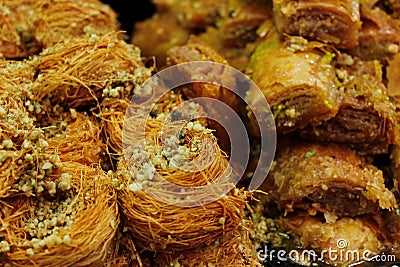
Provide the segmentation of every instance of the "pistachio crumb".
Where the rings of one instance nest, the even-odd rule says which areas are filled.
[[[34,254],[34,252],[32,248],[27,249],[26,251],[29,256],[33,256]]]
[[[315,152],[313,151],[308,151],[305,155],[306,158],[309,158],[315,155]]]

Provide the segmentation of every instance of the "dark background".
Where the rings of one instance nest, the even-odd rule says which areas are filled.
[[[156,11],[150,0],[146,1],[142,0],[137,1],[121,0],[102,0],[102,2],[111,6],[119,16],[118,15],[118,19],[121,24],[121,29],[125,31],[128,36],[131,36],[133,29],[134,24],[136,21],[140,21],[152,16],[151,15]]]

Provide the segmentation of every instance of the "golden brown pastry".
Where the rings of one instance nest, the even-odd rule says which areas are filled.
[[[113,244],[112,240],[116,232],[119,221],[118,207],[115,191],[110,185],[109,177],[97,166],[93,168],[73,162],[63,162],[63,167],[50,173],[40,182],[45,182],[50,194],[44,194],[40,197],[34,197],[18,196],[6,199],[1,203],[8,203],[0,206],[0,221],[2,222],[0,230],[0,239],[8,245],[10,249],[0,250],[1,264],[8,261],[11,266],[21,267],[26,266],[104,266],[108,252]]]
[[[155,258],[156,266],[160,267],[169,266],[181,266],[190,267],[205,266],[224,267],[228,266],[243,267],[259,267],[261,266],[256,257],[256,253],[253,249],[252,244],[250,240],[249,231],[243,223],[240,223],[237,229],[225,232],[222,237],[218,238],[211,245],[202,246],[189,250],[171,254],[172,253],[163,253],[157,254]]]
[[[123,98],[132,96],[134,90],[136,86],[140,86],[151,74],[151,69],[145,67],[138,48],[119,39],[113,32],[102,36],[93,35],[89,38],[78,38],[54,45],[45,50],[38,56],[32,59],[29,63],[36,68],[38,77],[31,86],[32,100],[42,104],[46,99],[50,99],[52,103],[55,103],[73,108],[82,107],[87,107],[94,104],[98,104],[103,98]]]
[[[366,60],[378,59],[383,61],[393,57],[397,53],[399,52],[400,38],[400,23],[393,18],[380,8],[369,8],[362,4],[361,9],[361,15],[362,27],[358,33],[359,45],[349,50],[350,53]]]
[[[387,83],[388,95],[396,97],[400,96],[400,75],[397,74],[400,73],[400,52],[393,57],[393,59],[389,60],[388,65],[386,68],[386,76],[388,81]]]
[[[360,21],[359,6],[359,1],[355,0],[329,0],[325,1],[307,0],[301,0],[297,1],[289,0],[273,0],[275,23],[279,31],[291,35],[298,35],[315,40],[330,43],[339,48],[348,48],[355,47],[358,43],[357,33],[361,25]]]
[[[400,1],[396,0],[384,0],[383,2],[386,8],[387,7],[389,10],[390,15],[396,19],[399,19],[400,17]]]
[[[250,57],[256,46],[257,41],[260,36],[264,36],[268,30],[273,25],[272,10],[272,2],[265,3],[252,0],[242,1],[233,0],[228,2],[226,9],[216,26],[208,26],[204,32],[197,36],[208,44],[226,59],[232,67],[244,72],[248,64]]]
[[[385,186],[382,171],[367,162],[353,151],[336,146],[308,143],[282,143],[276,156],[274,164],[262,189],[269,193],[281,209],[292,211],[297,208],[307,210],[311,215],[321,211],[327,216],[355,216],[377,212],[379,208],[390,209],[397,207],[395,196]]]
[[[84,0],[79,2],[60,0],[53,0],[51,1],[35,1],[33,5],[34,11],[32,18],[32,28],[36,39],[43,47],[47,47],[67,39],[82,38],[89,37],[93,34],[102,35],[119,29],[119,24],[117,20],[117,14],[108,6],[97,0]]]
[[[185,44],[189,37],[189,31],[180,25],[175,17],[169,14],[155,14],[154,16],[141,22],[136,23],[133,35],[131,41],[133,44],[141,48],[143,55],[148,57],[155,56],[157,65],[160,67],[165,65],[165,61],[166,53],[171,47]]]
[[[35,2],[34,0],[3,0],[0,6],[0,16],[1,26],[0,35],[1,39],[0,44],[0,51],[6,59],[13,58],[23,58],[36,53],[40,49],[40,45],[36,40],[34,35],[30,18],[36,13],[33,6]]]
[[[0,34],[1,38],[0,45],[0,52],[7,58],[23,58],[36,53],[42,48],[45,48],[54,44],[68,39],[89,37],[93,34],[102,35],[119,29],[119,24],[117,20],[117,14],[108,6],[97,0],[86,0],[75,2],[60,0],[49,1],[45,0],[40,1],[28,0],[4,0],[0,7],[0,19],[2,27]]]
[[[118,182],[122,187],[118,194],[121,210],[127,230],[135,237],[139,248],[157,252],[176,252],[211,244],[225,232],[235,230],[243,218],[247,195],[244,190],[234,188],[223,197],[217,198],[218,191],[233,187],[228,180],[232,179],[232,173],[224,174],[229,164],[221,151],[217,151],[218,154],[212,154],[210,147],[196,149],[196,151],[206,151],[207,155],[201,155],[188,152],[189,159],[194,159],[197,163],[205,165],[212,161],[209,165],[199,171],[191,172],[174,167],[184,155],[177,150],[185,145],[178,145],[176,136],[172,136],[171,140],[164,150],[160,144],[149,143],[148,147],[153,151],[142,151],[132,146],[128,150],[129,167],[122,157],[116,172]],[[212,135],[186,130],[186,140],[202,140],[197,143],[205,144],[204,139]],[[196,194],[188,194],[184,191],[190,188],[203,186],[214,182],[216,188]],[[163,128],[161,124],[156,127],[148,127],[154,129],[151,134],[155,135]],[[180,203],[193,201],[196,205],[189,207],[181,206]],[[167,153],[174,154],[173,158],[169,160],[161,157]],[[219,150],[215,137],[211,146]],[[183,186],[183,190],[176,191],[174,185]],[[206,202],[211,198],[216,201],[201,205],[197,204]],[[143,165],[142,169],[137,168],[134,164]],[[186,147],[194,147],[193,142]],[[156,123],[154,119],[151,124]],[[157,198],[153,196],[157,193]]]
[[[258,2],[253,0],[241,1],[236,0],[232,1],[228,1],[227,9],[228,13],[221,20],[217,25],[220,32],[220,37],[224,45],[228,47],[243,47],[248,43],[255,41],[258,37],[257,30],[264,21],[272,19],[272,6],[264,2]]]
[[[340,92],[340,107],[338,113],[332,118],[316,126],[311,126],[301,130],[301,135],[307,139],[328,142],[340,143],[356,149],[365,154],[372,154],[387,153],[390,144],[396,144],[398,137],[395,107],[391,102],[388,97],[386,88],[378,76],[380,75],[381,67],[377,61],[363,62],[365,61],[357,61],[353,65],[349,66],[338,67],[336,71],[337,78],[336,82]]]
[[[248,68],[248,72],[252,79],[262,91],[272,110],[275,120],[278,133],[287,133],[306,126],[310,124],[317,125],[326,120],[332,117],[337,113],[339,105],[339,92],[336,87],[334,80],[334,70],[330,63],[330,53],[326,54],[315,48],[308,48],[308,44],[306,40],[302,38],[293,38],[288,42],[295,42],[287,45],[282,43],[276,33],[272,33],[265,38],[258,46],[253,54]],[[257,99],[248,94],[247,99],[253,103],[257,103]]]
[[[17,30],[14,26],[13,22],[9,15],[10,11],[7,7],[0,6],[0,23],[1,27],[0,32],[0,58],[4,57],[5,58],[20,58],[25,57],[27,53],[20,36]]]
[[[281,220],[284,226],[292,234],[298,236],[304,249],[312,249],[316,254],[316,258],[319,261],[325,260],[329,263],[333,263],[337,266],[349,266],[350,263],[365,261],[364,256],[371,257],[381,252],[383,246],[382,237],[370,224],[366,218],[343,218],[331,223],[324,222],[317,217],[313,217],[300,213],[293,216],[289,216]],[[366,256],[365,251],[371,252]],[[303,255],[300,250],[299,255]]]
[[[179,24],[183,27],[187,29],[196,30],[200,30],[205,28],[206,26],[215,24],[221,15],[228,0],[182,0],[152,0],[160,14],[161,13],[168,12],[178,20]]]
[[[134,30],[132,35],[131,42],[141,48],[144,56],[156,56],[157,67],[163,67],[166,62],[166,52],[172,47],[185,44],[189,38],[189,34],[196,34],[204,30],[209,26],[215,26],[217,22],[226,13],[226,8],[227,0],[208,1],[192,1],[188,0],[180,1],[174,0],[170,1],[164,0],[152,0],[156,8],[156,13],[150,18],[135,24]]]
[[[190,98],[203,97],[211,98],[219,100],[230,106],[236,113],[240,113],[244,106],[238,94],[242,96],[244,95],[244,91],[236,85],[236,81],[230,68],[213,68],[202,79],[206,81],[218,81],[224,84],[224,86],[216,84],[200,82],[195,82],[188,85],[182,89],[184,95]],[[228,62],[209,46],[198,38],[193,36],[186,45],[171,48],[168,52],[167,63],[169,66],[187,62],[198,61],[208,61],[222,64],[228,66]],[[223,130],[220,124],[210,120],[209,124],[211,128],[216,130],[218,138],[220,139],[224,151],[229,151],[229,137]],[[215,109],[213,105],[206,102],[204,106],[207,115],[212,118],[218,118],[216,113],[220,112]],[[188,77],[193,77],[197,74],[196,70],[189,69],[191,70],[184,74]]]
[[[398,209],[395,210],[391,212],[385,212],[383,215],[383,220],[384,228],[386,231],[387,237],[385,245],[385,248],[386,254],[393,255],[398,259],[399,259],[400,255],[400,210]]]
[[[101,132],[99,123],[92,118],[72,110],[72,117],[65,120],[68,124],[65,130],[51,138],[48,141],[51,153],[59,155],[61,162],[76,162],[90,166],[100,162],[105,152],[105,146],[102,141],[100,134]]]
[[[400,143],[391,146],[390,151],[390,170],[392,178],[394,183],[394,187],[397,191],[399,194],[400,192]],[[397,126],[399,126],[400,119],[399,116],[400,100],[399,96],[395,96],[391,99],[394,104],[395,104],[396,108],[397,120]],[[398,127],[397,130],[397,134],[400,134],[400,127]]]

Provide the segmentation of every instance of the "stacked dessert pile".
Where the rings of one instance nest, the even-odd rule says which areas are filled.
[[[255,212],[251,214],[255,231],[252,239],[255,247],[265,244],[276,249],[295,250],[312,249],[318,253],[330,248],[339,250],[343,253],[355,251],[361,256],[363,251],[372,251],[371,257],[382,253],[400,256],[398,248],[399,222],[399,124],[398,109],[400,57],[399,52],[400,38],[399,1],[325,1],[321,2],[304,0],[242,1],[173,1],[153,0],[157,12],[152,17],[135,25],[132,42],[140,47],[145,55],[155,55],[160,67],[191,61],[204,60],[228,64],[247,74],[258,86],[263,93],[263,97],[247,94],[247,102],[255,104],[267,99],[273,114],[278,135],[277,152],[269,174],[261,189],[266,193],[257,196],[261,201],[253,206]],[[223,89],[209,90],[192,86],[191,94],[216,98],[224,101],[243,114],[248,109],[230,101],[235,97],[224,96]],[[326,253],[320,260],[328,263],[345,265],[363,259],[354,257],[330,258]],[[249,127],[255,141],[260,138],[255,117],[249,112]],[[338,247],[339,240],[347,240],[347,246]],[[311,263],[298,258],[298,262],[305,264]],[[177,261],[182,264],[186,263],[178,257]]]

